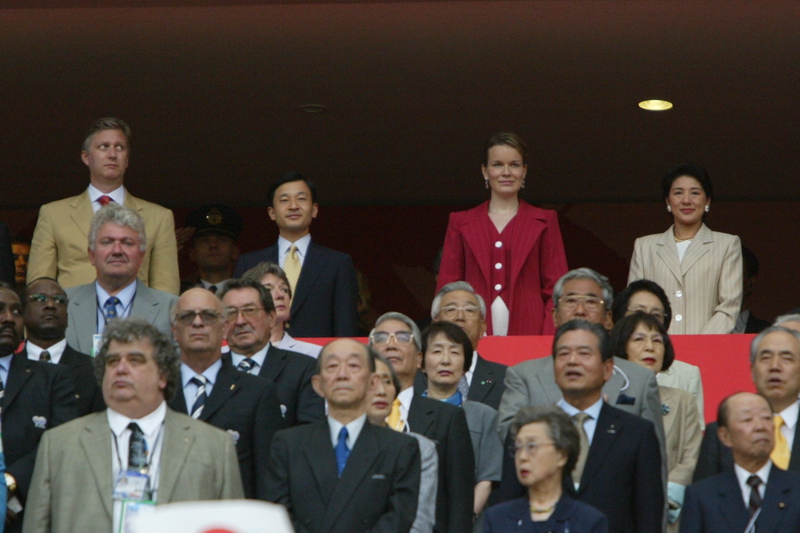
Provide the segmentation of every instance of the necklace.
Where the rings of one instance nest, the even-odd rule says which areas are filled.
[[[540,509],[536,508],[533,503],[530,503],[530,511],[533,513],[537,514],[541,514],[548,513],[553,511],[555,507],[555,503],[548,508]]]
[[[675,236],[674,237],[674,241],[677,243],[691,241],[693,240],[693,237],[689,238],[686,238],[682,239]]]

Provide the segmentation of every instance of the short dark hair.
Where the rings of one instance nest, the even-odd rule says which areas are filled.
[[[331,341],[326,344],[322,348],[317,359],[316,370],[316,374],[321,374],[322,370],[322,362],[325,351],[331,344],[339,340],[352,340],[364,348],[367,361],[370,371],[374,373],[376,371],[375,360],[380,357],[371,347],[355,339],[349,338],[339,338]],[[390,368],[392,368],[390,364]]]
[[[250,288],[256,290],[259,295],[259,300],[266,313],[274,312],[275,308],[274,303],[270,293],[261,283],[252,279],[239,278],[229,280],[225,285],[224,289],[218,294],[219,298],[223,299],[226,294],[232,290],[238,290]]]
[[[422,365],[424,369],[425,355],[429,344],[437,335],[442,334],[451,341],[462,345],[464,352],[464,366],[463,371],[467,372],[471,366],[473,357],[473,348],[468,336],[460,327],[450,322],[446,322],[442,321],[433,323],[424,330],[421,334],[422,350],[421,348],[422,358]]]
[[[488,165],[489,150],[495,146],[502,145],[508,146],[519,152],[523,160],[523,164],[527,164],[528,147],[524,140],[517,134],[512,132],[498,132],[494,134],[486,141],[483,154],[483,165]]]
[[[270,207],[274,207],[274,197],[278,188],[287,183],[298,181],[303,181],[310,190],[312,203],[316,203],[316,188],[312,181],[304,177],[301,173],[294,171],[290,171],[271,183],[267,191],[268,204]]]
[[[41,276],[29,282],[23,287],[18,291],[22,301],[23,308],[27,307],[27,298],[29,294],[30,287],[35,283],[42,281],[50,281],[56,283],[56,284],[66,296],[66,291],[55,278],[50,277],[46,276]]]
[[[553,339],[552,348],[552,357],[556,357],[556,350],[558,342],[563,335],[571,331],[576,331],[580,330],[587,331],[595,335],[597,338],[602,361],[606,361],[612,357],[610,346],[610,342],[608,333],[604,327],[598,324],[582,319],[573,319],[561,325],[556,331]]]
[[[627,348],[627,343],[639,325],[642,324],[648,329],[657,331],[662,336],[665,350],[661,370],[666,370],[670,368],[675,359],[675,354],[673,346],[664,324],[655,317],[649,314],[642,312],[637,312],[620,320],[614,327],[611,333],[612,356],[628,359]]]
[[[85,152],[89,151],[92,139],[98,132],[108,130],[121,130],[125,136],[128,145],[128,149],[130,152],[132,134],[131,129],[127,123],[121,119],[113,117],[103,117],[93,122],[90,126],[88,130],[81,149]]]
[[[668,298],[662,287],[653,281],[645,279],[641,279],[633,282],[616,296],[615,300],[612,306],[612,317],[614,324],[623,319],[627,312],[630,298],[639,292],[647,292],[652,294],[659,299],[664,309],[664,325],[668,328],[671,322],[672,316],[671,306]]]
[[[514,417],[510,426],[511,441],[516,440],[517,433],[526,425],[539,422],[546,424],[549,435],[553,442],[556,449],[564,453],[567,458],[562,474],[569,475],[575,467],[580,453],[580,438],[577,428],[568,415],[561,409],[552,404],[547,406],[527,406],[520,409]]]
[[[759,273],[759,260],[753,251],[742,244],[743,271],[745,279],[757,276]]]
[[[159,368],[159,373],[165,377],[167,382],[164,392],[164,397],[167,402],[171,401],[180,388],[180,359],[174,341],[146,320],[135,318],[119,318],[111,321],[104,330],[100,349],[93,362],[95,375],[101,386],[106,368],[106,361],[110,342],[130,343],[136,340],[148,339],[153,348],[153,358]]]
[[[708,173],[702,166],[692,163],[686,163],[670,169],[662,178],[662,191],[664,200],[668,199],[673,182],[681,177],[686,176],[691,177],[697,180],[701,186],[708,199],[713,199],[713,187]]]

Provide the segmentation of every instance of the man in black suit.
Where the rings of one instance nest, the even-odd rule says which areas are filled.
[[[421,337],[418,327],[409,317],[400,313],[386,313],[380,317],[370,335],[370,346],[391,363],[401,383],[401,388],[388,421],[393,429],[418,433],[436,442],[439,455],[439,476],[436,509],[436,532],[461,533],[471,531],[474,505],[475,463],[469,430],[464,413],[459,407],[421,396],[424,390],[414,386],[415,378],[421,362]]]
[[[75,394],[68,369],[60,365],[52,365],[29,360],[25,357],[13,354],[21,344],[23,330],[23,309],[22,302],[12,286],[5,282],[0,282],[0,378],[2,378],[3,392],[0,408],[2,412],[2,441],[6,467],[5,480],[8,492],[8,505],[7,516],[10,520],[6,528],[7,533],[21,531],[23,517],[22,513],[30,486],[38,445],[44,431],[77,417]]]
[[[312,221],[317,215],[316,190],[312,182],[296,172],[290,172],[272,183],[268,191],[269,216],[278,226],[280,235],[277,243],[270,247],[240,256],[233,276],[238,277],[261,262],[268,261],[278,264],[287,272],[293,295],[290,318],[287,327],[292,337],[341,337],[358,335],[357,312],[358,284],[351,256],[319,245],[312,241],[309,230]]]
[[[770,460],[774,442],[773,410],[766,398],[757,394],[744,392],[731,395],[721,403],[718,412],[718,437],[731,450],[734,462],[733,469],[695,483],[687,488],[680,529],[681,533],[721,533],[738,532],[779,533],[800,531],[800,473],[784,471]]]
[[[766,398],[771,405],[782,439],[776,443],[773,462],[781,468],[800,472],[800,435],[798,435],[798,415],[800,408],[798,397],[800,393],[800,332],[779,326],[773,326],[762,331],[751,343],[751,376],[758,392]],[[718,436],[719,421],[707,425],[693,478],[695,482],[722,472],[733,471],[734,458],[729,447],[723,445]]]
[[[565,493],[600,510],[608,517],[610,532],[661,532],[663,525],[665,495],[660,476],[661,468],[661,454],[652,422],[613,407],[602,399],[603,386],[612,376],[614,365],[606,330],[598,324],[578,319],[567,322],[556,330],[553,345],[553,366],[556,383],[564,396],[557,403],[573,420],[581,434],[582,448],[588,446],[588,452],[582,453],[572,476],[564,479]]]
[[[226,339],[232,352],[223,358],[239,370],[259,376],[275,384],[285,427],[324,419],[324,402],[314,391],[311,383],[316,367],[316,360],[306,355],[276,348],[269,343],[270,334],[276,318],[274,306],[270,293],[264,286],[254,280],[232,279],[220,295],[228,310],[230,322]]]
[[[24,350],[19,354],[30,359],[63,365],[71,369],[76,399],[76,405],[79,416],[101,411],[106,407],[93,369],[91,357],[74,349],[67,344],[65,334],[68,322],[66,293],[56,280],[51,278],[40,278],[27,285],[24,291],[25,304],[23,318],[27,336]]]
[[[290,513],[296,533],[346,533],[387,532],[406,533],[410,531],[416,513],[420,482],[420,453],[416,439],[369,423],[366,414],[369,391],[377,378],[374,359],[364,345],[352,339],[338,339],[328,344],[320,353],[318,372],[313,378],[314,389],[329,402],[328,420],[289,429],[278,433],[273,440],[267,487],[269,500],[285,505]]]
[[[266,499],[266,484],[270,445],[273,436],[283,425],[279,401],[273,384],[268,381],[236,370],[230,363],[221,361],[221,348],[227,327],[223,304],[212,292],[201,288],[192,288],[182,294],[173,312],[172,331],[181,355],[181,389],[169,403],[170,407],[228,432],[235,441],[245,496],[251,499]]]

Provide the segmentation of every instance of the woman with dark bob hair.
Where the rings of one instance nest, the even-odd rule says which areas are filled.
[[[466,281],[482,296],[489,308],[486,315],[488,335],[539,335],[553,332],[552,310],[553,306],[552,296],[554,285],[568,269],[556,212],[532,206],[519,198],[520,190],[525,187],[527,170],[527,146],[518,134],[501,131],[491,136],[484,146],[481,169],[486,189],[490,191],[490,199],[473,209],[451,214],[444,243],[436,292],[447,284],[456,281]]]
[[[733,330],[740,310],[743,291],[743,271],[741,243],[737,236],[711,231],[703,222],[710,210],[713,193],[711,181],[706,170],[696,164],[684,164],[668,172],[662,180],[662,191],[667,211],[674,222],[665,233],[638,238],[635,243],[628,279],[629,283],[641,279],[653,280],[664,289],[671,303],[674,317],[668,328],[670,334],[727,334]]]
[[[659,392],[661,397],[667,456],[669,510],[668,515],[668,532],[677,532],[679,515],[683,504],[685,488],[691,481],[699,453],[702,438],[701,417],[694,398],[689,392],[676,388],[659,386]],[[611,336],[612,352],[614,356],[630,360],[658,373],[669,369],[675,359],[674,349],[662,322],[650,314],[638,312],[624,318],[615,326]]]
[[[576,427],[568,415],[556,406],[523,407],[515,416],[509,429],[514,443],[509,451],[514,456],[517,476],[521,484],[527,488],[528,497],[509,501],[489,508],[486,513],[484,523],[484,533],[539,532],[604,533],[608,531],[608,521],[605,515],[590,505],[574,500],[562,492],[564,479],[575,468],[580,452],[580,438]]]

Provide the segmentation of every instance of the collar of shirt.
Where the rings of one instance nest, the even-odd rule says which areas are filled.
[[[216,283],[210,283],[200,278],[200,283],[202,284],[203,288],[208,289],[213,285],[217,287],[217,293],[220,293],[224,289],[226,285],[232,278],[230,278],[223,281]]]
[[[46,350],[49,352],[52,363],[58,364],[67,344],[65,339],[61,340]],[[26,342],[26,350],[28,359],[38,361],[43,350],[43,349],[33,343],[29,339]]]
[[[583,425],[587,434],[588,440],[591,445],[599,416],[603,403],[602,397],[594,404],[582,411],[569,404],[563,397],[557,402],[557,405],[572,418],[576,413],[583,412],[592,417],[585,421]]]
[[[308,234],[293,243],[280,236],[278,239],[278,249],[279,253],[278,255],[280,264],[283,265],[289,253],[289,250],[292,244],[296,245],[299,259],[302,267],[302,265],[311,241],[311,235]]]
[[[14,355],[13,353],[6,356],[0,357],[0,378],[3,381],[4,389],[7,382],[7,378],[10,368],[11,360]]]
[[[346,441],[348,449],[352,450],[354,445],[364,426],[366,419],[366,412],[362,416],[345,425],[336,420],[330,416],[327,417],[328,421],[332,445],[335,448],[338,443],[339,433],[342,427],[347,427],[348,435]]]
[[[199,387],[195,384],[189,381],[198,374],[182,361],[181,366],[181,378],[182,386],[185,396],[187,408],[191,409],[193,401]],[[218,373],[222,365],[221,359],[219,359],[205,370],[201,374],[206,378],[207,382],[205,388],[206,396],[210,395],[213,385],[216,381]]]
[[[131,306],[136,293],[138,280],[134,279],[133,282],[121,290],[116,296],[120,301],[120,305],[122,309],[122,313],[118,313],[118,317],[129,317]],[[100,323],[104,323],[104,306],[110,295],[95,281],[97,299],[98,297],[98,313],[101,319]]]
[[[465,375],[468,385],[471,386],[474,373],[477,364],[478,358],[478,352],[473,350],[473,355],[471,365],[469,369],[465,373]]]
[[[747,483],[747,479],[752,475],[756,475],[760,478],[762,483],[759,487],[759,493],[763,501],[764,496],[769,474],[772,466],[772,461],[768,460],[764,466],[756,472],[754,473],[749,472],[734,462],[734,471],[740,488],[744,503],[746,509],[749,507],[750,494],[752,489]]]
[[[164,423],[166,415],[166,402],[162,401],[154,411],[140,419],[131,419],[110,408],[107,409],[107,414],[109,425],[112,431],[118,438],[121,437],[131,422],[136,422],[144,434],[150,448],[157,435],[162,424]]]
[[[263,366],[267,356],[270,345],[269,341],[263,348],[249,358],[257,364],[255,373],[257,374],[262,366]],[[246,355],[238,354],[231,350],[232,363],[235,368],[242,360],[246,358]]]
[[[795,429],[798,421],[798,417],[800,414],[800,404],[795,402],[779,413],[784,422],[784,426],[781,430],[787,440],[790,450],[792,449],[795,433]]]
[[[94,213],[96,213],[101,207],[98,200],[101,196],[106,195],[113,199],[117,203],[124,206],[125,194],[124,186],[121,186],[109,193],[104,193],[100,191],[92,185],[90,184],[88,188],[88,192]]]

